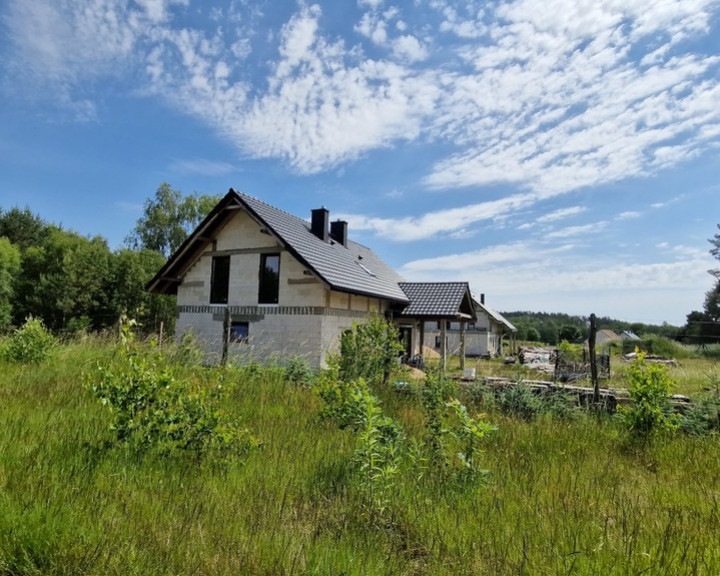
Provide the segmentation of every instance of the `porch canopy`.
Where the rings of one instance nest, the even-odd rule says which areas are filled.
[[[398,320],[405,319],[419,321],[419,355],[423,358],[424,334],[425,322],[439,322],[441,327],[441,348],[442,366],[445,370],[447,363],[447,351],[446,336],[447,322],[460,322],[461,352],[460,350],[461,365],[464,369],[465,353],[465,323],[469,321],[474,322],[477,318],[468,282],[400,282],[399,285],[409,300],[409,304],[403,307],[397,306],[393,308],[393,317]]]

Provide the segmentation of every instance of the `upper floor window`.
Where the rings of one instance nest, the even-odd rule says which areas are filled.
[[[228,304],[230,263],[230,256],[214,256],[212,260],[210,299],[210,304]]]
[[[279,276],[280,254],[261,254],[260,264],[259,285],[258,302],[262,304],[274,304],[278,303],[279,289]]]

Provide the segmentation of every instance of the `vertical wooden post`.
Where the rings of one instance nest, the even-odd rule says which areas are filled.
[[[230,312],[229,306],[225,307],[223,323],[222,352],[221,364],[224,366],[227,364],[230,333],[231,322],[230,321]]]
[[[424,320],[421,319],[419,329],[419,355],[421,366],[424,365],[424,350],[425,330],[424,328],[425,324]]]
[[[161,320],[159,330],[158,347],[160,351],[162,351],[163,337],[164,326],[164,322],[162,321]]]
[[[447,321],[443,319],[441,322],[441,367],[443,374],[447,369]]]
[[[465,339],[465,322],[463,319],[460,323],[460,369],[464,371],[465,367],[466,344]]]
[[[596,353],[596,337],[597,329],[596,316],[593,312],[590,316],[589,352],[591,374],[591,378],[593,386],[593,401],[596,407],[599,405],[600,397],[600,393],[598,377]]]

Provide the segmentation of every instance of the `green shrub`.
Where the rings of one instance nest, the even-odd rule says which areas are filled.
[[[622,408],[620,413],[624,423],[632,437],[646,441],[656,434],[671,431],[678,427],[678,417],[674,413],[669,401],[669,393],[673,383],[664,365],[646,362],[644,353],[638,352],[636,360],[628,367],[626,374],[629,395],[632,401],[631,405]]]
[[[8,361],[28,364],[33,363],[39,363],[45,360],[48,356],[56,343],[56,339],[45,327],[41,319],[29,316],[21,328],[16,329],[6,343],[4,350],[4,356]]]
[[[391,372],[398,367],[398,359],[403,349],[395,326],[385,321],[381,316],[373,315],[364,323],[355,323],[352,329],[345,331],[341,337],[340,345],[339,372],[340,378],[347,382],[362,378],[371,385],[386,384]]]
[[[558,346],[558,353],[561,359],[567,362],[580,362],[582,359],[582,346],[577,344],[571,344],[566,340],[562,340]]]
[[[285,378],[291,383],[297,386],[309,386],[314,382],[315,375],[308,362],[305,358],[298,356],[293,356],[286,362],[285,369]]]
[[[685,413],[679,416],[679,427],[681,431],[689,434],[698,436],[720,431],[720,400],[717,396],[703,397],[699,402],[686,408]]]
[[[323,404],[320,411],[320,418],[335,420],[342,429],[353,422],[353,406],[351,395],[358,382],[347,382],[339,378],[339,358],[331,357],[328,361],[328,367],[320,372],[315,389]],[[359,380],[364,386],[364,380]]]
[[[97,373],[89,375],[88,388],[112,413],[111,427],[118,442],[128,444],[139,451],[156,450],[161,454],[189,453],[199,459],[210,452],[224,458],[241,455],[259,446],[258,441],[245,429],[240,427],[235,419],[218,408],[224,392],[221,385],[207,387],[200,383],[190,383],[179,379],[156,359],[142,355],[131,343],[133,338],[131,333],[127,329],[123,333],[124,346],[116,361],[108,366],[99,366]]]

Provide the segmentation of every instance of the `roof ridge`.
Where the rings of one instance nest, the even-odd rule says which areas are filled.
[[[265,201],[255,196],[242,192],[233,189],[234,192],[239,196],[244,198],[253,200],[262,204],[267,207],[299,221],[309,226],[309,221],[302,218]]]
[[[463,284],[468,285],[470,284],[466,281],[410,281],[404,281],[400,284],[429,284],[438,285],[443,284],[447,285],[454,284]]]

